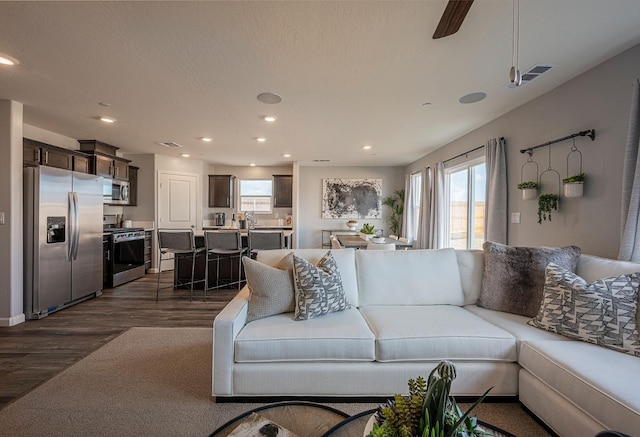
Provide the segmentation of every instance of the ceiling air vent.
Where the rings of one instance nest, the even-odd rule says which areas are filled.
[[[531,67],[522,73],[522,82],[520,88],[533,80],[546,73],[553,68],[557,66],[553,64],[538,64]],[[515,84],[509,82],[504,85],[510,88],[516,88]]]
[[[157,142],[158,145],[169,148],[179,148],[183,147],[179,144],[174,142]]]
[[[328,159],[313,159],[313,162],[319,162],[317,163],[326,162],[330,162],[330,160]]]

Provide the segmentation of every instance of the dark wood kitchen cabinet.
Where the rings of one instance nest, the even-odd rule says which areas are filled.
[[[135,166],[129,166],[129,206],[137,206],[138,182],[138,174],[139,168]]]
[[[292,195],[293,175],[273,175],[274,184],[273,188],[274,202],[274,207],[279,208],[292,208]]]
[[[75,151],[51,145],[27,138],[23,138],[23,165],[41,165],[88,173],[88,158],[85,154]]]
[[[82,151],[90,155],[91,173],[105,177],[125,180],[129,180],[129,160],[116,156],[117,147],[95,140],[79,140],[80,148]]]
[[[209,188],[208,207],[233,208],[234,202],[234,184],[235,176],[231,175],[209,175]]]
[[[73,158],[73,170],[77,172],[87,173],[87,174],[91,173],[90,163],[90,159],[86,156],[74,155]]]
[[[42,143],[32,140],[24,138],[23,141],[23,164],[26,165],[36,166],[40,164],[40,160],[41,148]]]

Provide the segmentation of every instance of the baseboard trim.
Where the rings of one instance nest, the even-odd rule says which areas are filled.
[[[24,312],[23,314],[19,314],[19,315],[8,318],[1,317],[0,320],[0,326],[5,327],[9,327],[17,325],[25,322],[26,318]]]
[[[268,403],[292,401],[303,401],[319,403],[376,403],[381,404],[386,402],[391,398],[387,396],[382,397],[378,396],[217,396],[212,399],[217,403]],[[482,403],[514,403],[519,402],[518,396],[488,396]],[[454,396],[457,403],[474,403],[480,396]]]

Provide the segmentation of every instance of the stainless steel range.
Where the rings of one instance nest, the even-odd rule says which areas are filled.
[[[144,259],[144,243],[145,233],[143,228],[123,228],[105,227],[103,236],[105,240],[106,259],[105,264],[109,272],[105,275],[105,286],[110,287],[115,287],[125,283],[145,276]]]

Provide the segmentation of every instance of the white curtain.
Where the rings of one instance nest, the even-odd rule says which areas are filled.
[[[421,194],[422,186],[421,179],[422,175],[420,171],[419,173],[407,175],[407,182],[405,190],[404,216],[403,219],[403,231],[402,235],[411,241],[416,240],[418,233],[419,221],[421,205]]]
[[[437,163],[435,169],[428,167],[424,169],[422,176],[421,205],[421,212],[419,216],[418,237],[413,247],[420,249],[436,249],[444,246],[444,233],[443,229],[444,221],[444,167],[443,163]]]
[[[486,174],[487,180],[485,214],[485,241],[491,241],[503,244],[507,243],[508,210],[507,199],[507,176],[505,150],[505,143],[503,138],[498,139],[494,138],[489,140],[485,147]]]
[[[398,230],[398,237],[406,235],[407,229],[411,226],[409,217],[411,214],[411,207],[412,203],[410,201],[412,195],[411,190],[411,175],[407,174],[405,177],[405,192],[403,214],[402,221],[400,227]]]
[[[618,259],[636,262],[640,262],[640,162],[638,158],[640,146],[640,79],[636,79],[632,86],[632,100],[627,142],[625,152],[623,174],[621,224],[621,241]]]

